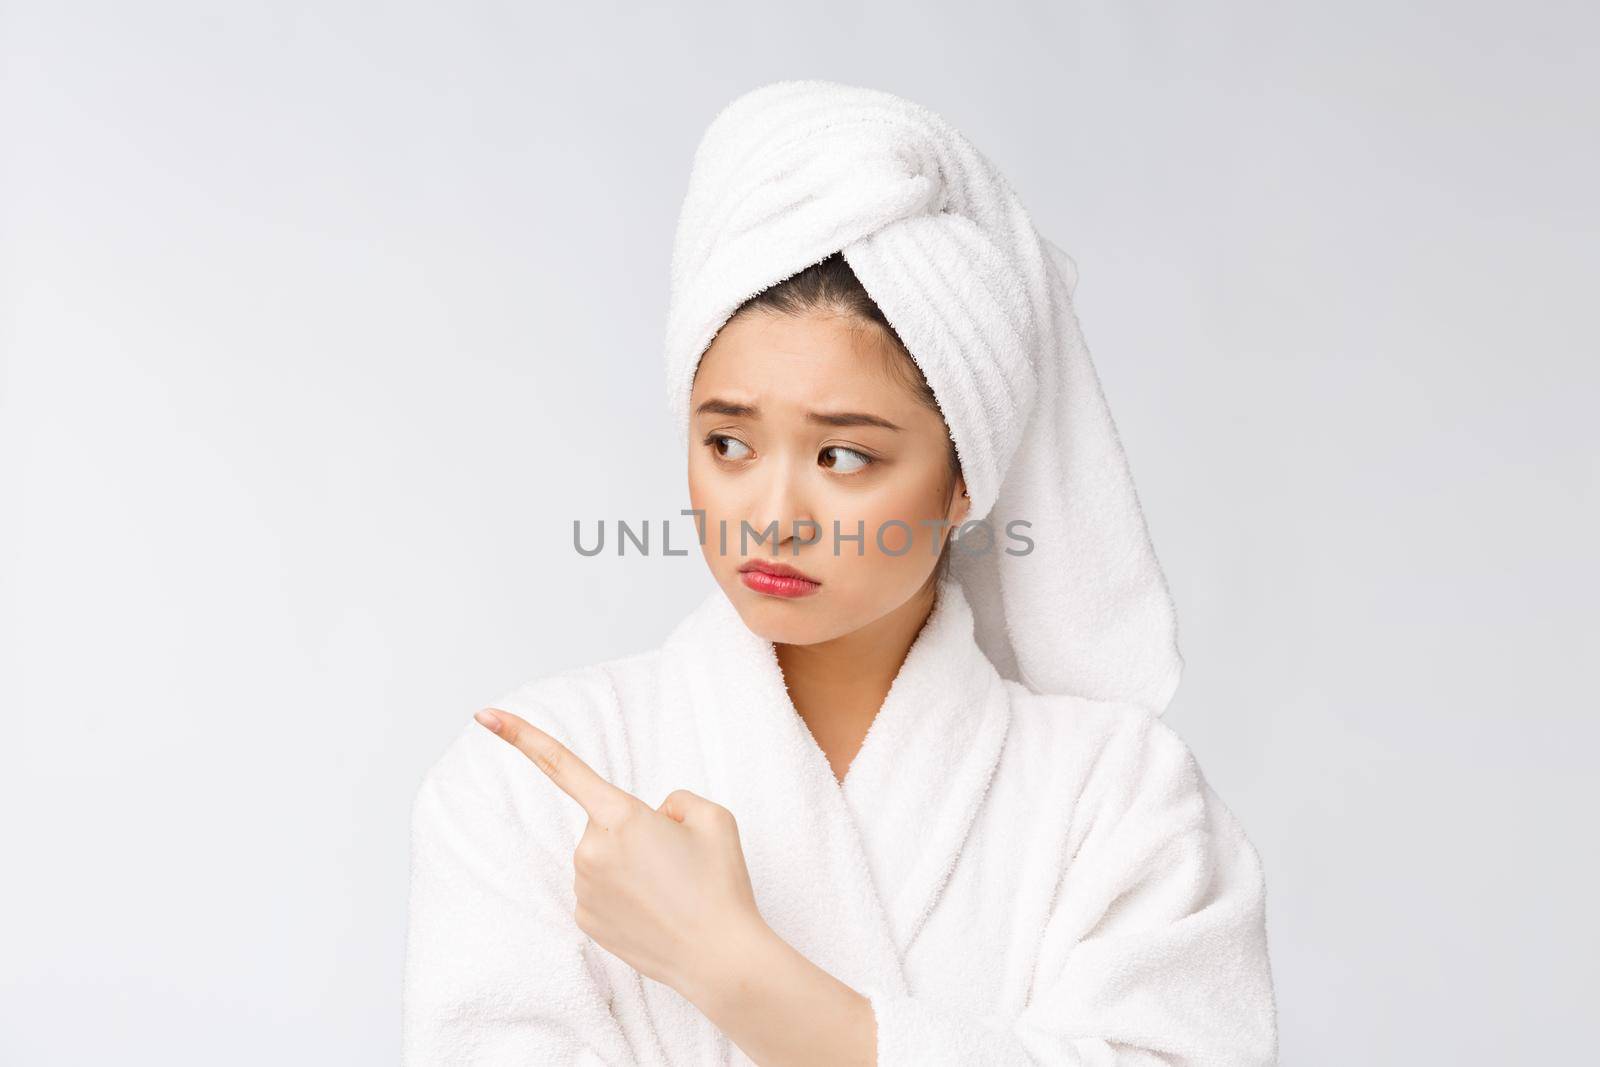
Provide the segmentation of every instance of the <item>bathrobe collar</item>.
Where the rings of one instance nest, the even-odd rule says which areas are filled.
[[[692,730],[705,757],[706,796],[734,812],[759,908],[770,927],[804,955],[848,984],[907,993],[902,962],[948,876],[994,773],[1011,715],[1007,686],[976,644],[971,608],[958,581],[947,578],[841,785],[790,698],[773,644],[750,630],[720,587],[678,625],[665,644],[662,665],[668,708]]]

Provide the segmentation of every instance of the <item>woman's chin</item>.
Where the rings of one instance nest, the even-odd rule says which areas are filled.
[[[765,640],[785,644],[809,644],[828,639],[836,628],[830,624],[831,614],[821,591],[802,597],[780,597],[752,590],[743,584],[736,575],[730,597],[746,626]]]

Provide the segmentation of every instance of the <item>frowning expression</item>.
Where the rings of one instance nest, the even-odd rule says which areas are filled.
[[[872,622],[905,602],[929,581],[950,526],[963,521],[968,505],[948,467],[949,433],[938,411],[922,402],[893,363],[906,358],[878,325],[823,310],[795,316],[757,309],[737,316],[722,328],[699,363],[691,394],[688,469],[691,506],[704,513],[703,551],[714,576],[752,630],[775,642],[806,644],[829,639]],[[789,568],[803,579],[747,575],[742,567]]]

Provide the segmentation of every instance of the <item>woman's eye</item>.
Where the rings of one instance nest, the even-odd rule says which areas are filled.
[[[747,454],[749,449],[736,439],[726,435],[712,434],[707,437],[706,441],[716,452],[720,458],[729,459],[741,459],[746,457],[740,454],[729,455],[723,446],[731,446],[745,449]]]
[[[845,458],[842,468],[838,461],[825,465],[840,473],[854,473],[870,465],[874,460],[870,457],[851,449],[840,446],[829,446],[822,451],[823,457],[827,457],[830,453],[847,457],[853,457],[857,463],[852,467],[852,460]]]

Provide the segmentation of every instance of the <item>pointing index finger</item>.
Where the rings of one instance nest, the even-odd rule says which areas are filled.
[[[524,754],[559,787],[581,805],[590,817],[605,822],[600,816],[616,812],[623,802],[634,800],[632,795],[610,783],[554,737],[518,716],[499,708],[486,708],[475,716],[478,721]]]

